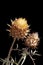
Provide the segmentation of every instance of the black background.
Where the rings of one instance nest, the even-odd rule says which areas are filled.
[[[10,37],[8,32],[5,30],[9,28],[7,25],[7,24],[11,24],[10,19],[14,20],[16,18],[22,17],[27,19],[29,25],[32,25],[30,26],[31,32],[38,32],[39,34],[40,40],[38,52],[39,50],[39,52],[42,56],[40,57],[36,57],[36,65],[43,65],[43,61],[42,63],[43,59],[42,57],[43,57],[43,12],[42,7],[43,9],[42,4],[42,3],[37,2],[39,3],[34,2],[34,3],[29,2],[31,3],[27,2],[29,3],[25,2],[27,3],[23,2],[19,2],[21,3],[16,2],[12,3],[8,2],[10,3],[4,3],[6,4],[2,3],[0,6],[1,6],[0,9],[0,57],[3,58],[7,57],[8,52],[12,42],[12,38]],[[27,56],[27,59],[25,63],[23,64],[26,65],[30,64],[31,65],[30,63],[32,62],[29,63],[30,59],[29,60]]]

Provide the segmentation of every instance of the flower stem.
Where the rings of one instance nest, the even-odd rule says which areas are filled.
[[[21,64],[22,65],[24,64],[22,63],[24,63],[26,59],[26,55],[25,55]]]
[[[34,61],[34,60],[30,54],[31,53],[28,54],[32,61],[34,65],[36,65]]]
[[[16,38],[15,38],[11,46],[8,54],[8,58],[10,58],[10,55],[12,51],[14,44],[16,40]]]
[[[21,65],[23,65],[23,63],[24,63],[26,58],[26,54],[23,54],[18,63],[18,65],[20,64],[21,60],[22,62]],[[24,61],[22,61],[22,60],[23,60]]]
[[[7,65],[10,63],[8,62],[12,51],[14,44],[16,40],[16,38],[14,38],[14,40],[12,44],[8,53],[7,59],[7,63],[5,64]]]

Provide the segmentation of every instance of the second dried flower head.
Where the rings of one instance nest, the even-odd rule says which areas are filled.
[[[37,32],[31,34],[29,34],[29,37],[28,35],[25,41],[25,45],[31,48],[36,48],[38,46],[39,40],[40,40]]]

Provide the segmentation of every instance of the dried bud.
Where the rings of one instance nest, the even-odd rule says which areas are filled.
[[[25,41],[25,45],[31,48],[36,48],[38,45],[39,40],[40,40],[38,36],[38,35],[37,31],[36,33],[29,34],[29,37],[28,35]]]

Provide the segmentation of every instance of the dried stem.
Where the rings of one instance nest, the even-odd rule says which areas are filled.
[[[11,46],[7,57],[7,61],[6,65],[10,64],[8,62],[12,51],[14,44],[16,40],[16,38],[14,38],[14,40]]]
[[[34,60],[30,54],[29,52],[28,54],[32,61],[34,65],[36,65],[34,61]]]
[[[23,65],[24,62],[26,58],[26,54],[23,54],[18,63],[18,65],[20,64],[21,60],[22,62],[21,65]],[[22,60],[23,60],[24,61],[22,61]]]
[[[19,65],[23,58],[23,55],[18,62],[18,65]]]
[[[19,49],[12,49],[12,51],[22,51]]]
[[[33,54],[37,56],[41,56],[41,55],[36,53],[37,54]]]
[[[10,55],[12,51],[16,38],[14,38],[14,40],[11,46],[8,54],[8,58],[10,58]]]
[[[22,65],[24,64],[22,63],[24,63],[26,59],[26,55],[25,55],[21,64]]]

